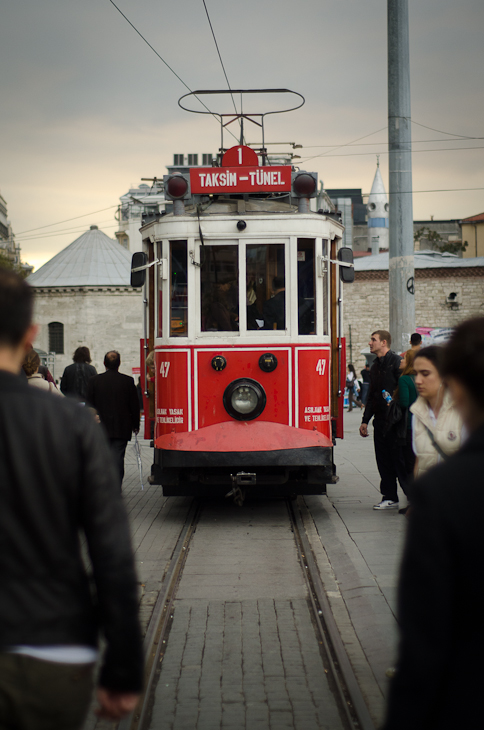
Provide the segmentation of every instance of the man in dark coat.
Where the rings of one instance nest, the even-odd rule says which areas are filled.
[[[273,294],[272,298],[264,302],[263,309],[264,329],[269,330],[275,329],[280,330],[285,330],[285,290],[284,279],[281,277],[273,277]]]
[[[397,475],[394,458],[394,436],[392,432],[388,432],[386,426],[386,417],[388,406],[383,395],[383,390],[392,395],[397,386],[400,373],[400,364],[401,360],[398,354],[390,350],[391,342],[390,332],[383,330],[377,330],[371,334],[369,345],[370,351],[377,356],[370,370],[370,382],[365,409],[359,434],[364,437],[368,436],[368,424],[373,416],[374,442],[375,456],[381,480],[380,485],[382,500],[373,508],[379,510],[399,508],[397,489]]]
[[[12,271],[0,270],[0,727],[15,730],[22,728],[58,728],[62,730],[80,730],[89,707],[97,655],[98,633],[103,632],[106,646],[100,668],[98,696],[101,716],[115,720],[135,708],[143,677],[143,655],[139,624],[137,585],[127,517],[116,483],[116,474],[107,441],[89,411],[68,398],[53,398],[49,393],[32,387],[18,375],[23,360],[37,331],[31,324],[34,290]],[[79,531],[86,542],[92,568],[89,576],[82,557]]]
[[[137,391],[132,377],[119,373],[119,368],[121,361],[119,353],[115,351],[111,351],[105,354],[104,363],[107,372],[91,378],[88,384],[87,395],[87,401],[95,408],[106,431],[111,445],[112,452],[117,464],[121,486],[124,476],[124,460],[127,443],[131,440],[133,430],[138,434],[140,422],[140,409]]]
[[[401,637],[396,675],[391,683],[387,717],[383,730],[456,730],[482,727],[482,688],[484,684],[484,584],[482,578],[484,559],[484,533],[482,525],[484,504],[484,317],[462,323],[457,327],[449,343],[445,346],[443,374],[457,408],[470,435],[459,451],[415,482],[399,587],[399,624]]]

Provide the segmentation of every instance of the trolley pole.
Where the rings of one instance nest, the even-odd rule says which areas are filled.
[[[408,0],[387,0],[388,24],[388,126],[389,148],[389,318],[393,349],[400,351],[408,349],[409,336],[415,329],[415,304],[413,218],[412,193],[410,84]]]

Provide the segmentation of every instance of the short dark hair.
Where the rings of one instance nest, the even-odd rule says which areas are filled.
[[[16,273],[6,269],[0,268],[0,346],[15,347],[20,343],[32,322],[34,295],[34,289]]]
[[[284,277],[276,276],[274,278],[273,276],[272,284],[274,289],[283,289],[285,286],[285,282]]]
[[[73,358],[74,363],[91,363],[91,359],[90,352],[89,348],[85,346],[80,346],[82,347],[78,347],[74,353]]]
[[[373,332],[372,331],[371,336],[376,335],[378,335],[381,341],[385,340],[389,348],[391,345],[391,337],[390,332],[389,332],[385,330],[377,330]]]
[[[412,346],[416,346],[421,344],[422,340],[422,336],[418,333],[413,333],[410,338],[410,343]]]
[[[425,358],[431,362],[435,367],[442,378],[443,374],[443,347],[440,345],[431,345],[421,349],[417,351],[414,360],[414,364],[420,358]]]
[[[450,376],[459,381],[473,397],[481,410],[484,409],[484,317],[476,317],[461,323],[456,327],[449,340],[443,348],[443,358],[442,373],[443,377]]]
[[[119,352],[115,351],[110,351],[105,354],[104,360],[104,364],[107,369],[112,370],[118,370],[121,362],[120,356]]]

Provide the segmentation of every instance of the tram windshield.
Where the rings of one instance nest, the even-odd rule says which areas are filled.
[[[239,330],[239,299],[238,276],[238,245],[205,245],[203,248],[201,270],[201,332],[233,332]]]
[[[284,251],[284,244],[249,244],[246,248],[246,290],[247,324],[247,330],[286,330],[285,258]]]

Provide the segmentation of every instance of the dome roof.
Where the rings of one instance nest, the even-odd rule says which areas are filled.
[[[111,239],[96,226],[92,227],[27,278],[28,283],[35,287],[59,287],[108,286],[130,286],[131,254],[116,241]]]

